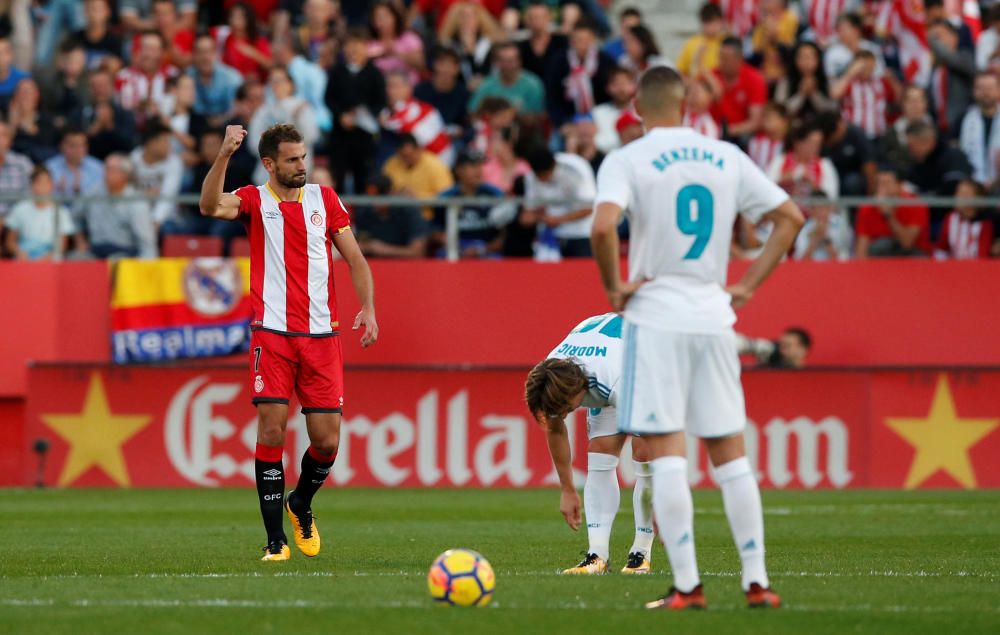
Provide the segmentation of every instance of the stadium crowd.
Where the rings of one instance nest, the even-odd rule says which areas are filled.
[[[611,25],[600,0],[260,0],[253,2],[174,0],[0,0],[0,209],[4,255],[16,258],[156,256],[172,236],[217,236],[235,254],[244,231],[239,224],[202,218],[195,205],[179,205],[174,196],[197,192],[219,149],[226,124],[246,126],[250,139],[230,162],[226,189],[266,180],[253,141],[272,123],[294,122],[310,150],[311,182],[333,185],[343,194],[394,194],[419,199],[461,197],[496,198],[496,204],[460,206],[458,217],[461,257],[534,257],[541,260],[590,255],[588,203],[595,193],[595,174],[605,154],[643,134],[640,120],[630,108],[638,74],[656,63],[674,66],[690,81],[684,124],[740,144],[756,163],[792,194],[811,198],[807,223],[790,258],[821,260],[898,256],[969,258],[1000,256],[995,210],[962,205],[931,209],[917,200],[920,194],[974,198],[1000,191],[1000,2],[869,0],[715,0],[700,8],[700,30],[685,43],[677,60],[665,58],[638,9],[621,9]],[[422,257],[443,254],[446,210],[415,204],[354,209],[355,230],[367,256]],[[767,236],[768,227],[741,225],[734,229],[734,256],[751,258]],[[906,206],[869,205],[847,210],[837,202],[842,195],[914,198]],[[526,205],[512,204],[508,195],[526,196]]]

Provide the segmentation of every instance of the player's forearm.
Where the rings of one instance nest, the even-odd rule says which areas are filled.
[[[770,274],[786,254],[794,243],[799,231],[804,223],[804,217],[792,201],[786,201],[779,210],[779,215],[773,220],[774,228],[767,240],[761,253],[753,262],[743,276],[740,282],[751,290],[755,290]]]
[[[220,154],[215,161],[204,179],[200,195],[199,205],[202,216],[215,216],[219,205],[219,200],[223,190],[225,175],[230,157],[227,155]]]
[[[599,229],[595,226],[591,236],[592,249],[600,272],[601,280],[605,290],[611,290],[617,288],[621,283],[620,266],[619,262],[620,254],[620,246],[616,227],[611,230]]]
[[[558,425],[554,425],[555,430],[551,429],[547,431],[547,442],[549,451],[559,479],[561,488],[565,490],[575,490],[572,473],[572,457],[567,430],[564,423],[560,422]]]
[[[357,257],[347,261],[351,272],[352,281],[357,297],[362,308],[369,310],[374,309],[374,286],[373,279],[370,268],[366,260],[362,257]]]

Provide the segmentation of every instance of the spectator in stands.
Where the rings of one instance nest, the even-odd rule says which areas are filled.
[[[548,113],[554,126],[560,127],[578,114],[589,114],[595,105],[610,100],[606,90],[608,76],[615,63],[598,45],[597,32],[592,22],[581,20],[576,23],[570,35],[570,45],[565,55],[557,58],[549,68],[545,88],[548,99]]]
[[[199,137],[208,127],[207,119],[193,111],[196,96],[194,79],[186,74],[170,79],[170,91],[166,99],[160,105],[160,120],[170,128],[172,133],[172,152],[182,157],[185,165],[193,165],[196,161],[196,153]]]
[[[990,60],[1000,47],[1000,2],[989,7],[986,14],[984,24],[984,30],[980,33],[975,45],[975,52],[976,66],[979,71],[987,70],[990,64]]]
[[[767,170],[775,158],[784,151],[784,142],[787,137],[791,124],[789,115],[785,107],[781,103],[769,102],[763,109],[761,130],[751,137],[747,145],[747,153],[754,162],[763,170]]]
[[[906,142],[906,130],[909,125],[916,122],[924,122],[933,123],[929,113],[929,104],[926,92],[921,88],[913,84],[908,84],[902,89],[901,104],[901,114],[878,140],[876,149],[879,160],[892,165],[905,172],[911,165],[913,160]]]
[[[829,46],[834,39],[837,29],[837,19],[849,5],[862,5],[858,8],[864,12],[864,4],[849,0],[806,0],[802,7],[807,29],[803,35],[808,41],[815,42],[821,49]]]
[[[419,209],[409,206],[392,206],[377,204],[354,208],[354,229],[359,245],[366,256],[384,258],[423,258],[427,253],[427,244],[430,230]],[[391,183],[387,177],[380,175],[373,180],[371,194],[384,195],[390,194],[392,188]]]
[[[530,201],[525,205],[537,215],[541,224],[552,230],[559,243],[559,249],[562,257],[590,257],[591,201],[596,194],[596,183],[592,167],[581,157],[565,153],[554,154],[547,149],[539,147],[529,155],[528,160],[532,172],[525,176],[525,197]],[[544,204],[533,202],[544,200],[562,200],[566,202]]]
[[[855,258],[910,256],[927,256],[930,250],[929,233],[929,212],[926,206],[915,202],[898,206],[888,205],[864,205],[859,208],[856,223],[857,240],[855,246]],[[880,198],[892,198],[915,199],[914,195],[904,190],[898,172],[888,166],[879,170],[875,195]]]
[[[952,3],[948,11],[944,4],[944,0],[924,0],[924,12],[925,24],[930,25],[942,20],[947,22],[954,28],[958,38],[958,47],[969,52],[974,52],[974,39],[971,30],[964,20],[964,11],[957,5],[962,3]]]
[[[265,91],[263,85],[254,80],[246,82],[239,87],[236,92],[231,115],[224,123],[224,125],[240,125],[247,129],[255,113],[263,106],[265,99]],[[237,152],[244,151],[254,154],[246,147],[253,144],[243,144]]]
[[[11,150],[11,146],[13,138],[13,132],[10,126],[0,119],[0,194],[20,194],[29,188],[31,171],[33,166],[31,160],[27,157]],[[0,200],[0,227],[2,227],[4,220],[8,213],[12,204],[8,201]]]
[[[751,36],[752,60],[757,61],[767,82],[773,82],[784,75],[784,60],[795,43],[799,25],[796,13],[787,7],[787,0],[760,0],[758,19]]]
[[[797,120],[815,116],[823,112],[832,112],[838,109],[837,101],[830,96],[827,77],[822,67],[822,51],[814,42],[802,41],[796,45],[791,54],[792,63],[789,67],[787,75],[779,80],[775,86],[773,101],[784,105],[790,117]]]
[[[81,44],[72,38],[68,38],[60,45],[55,67],[51,69],[42,69],[36,76],[42,100],[41,109],[51,117],[56,128],[61,129],[66,125],[67,117],[82,107],[87,102],[86,61],[85,53]]]
[[[63,34],[82,28],[83,19],[78,0],[49,0],[45,3],[16,1],[3,3],[2,11],[14,14],[20,10],[28,9],[27,5],[32,5],[30,9],[37,24],[37,31],[33,57],[29,51],[26,59],[21,61],[26,67],[33,62],[39,68],[45,67],[51,64],[52,57],[63,38]],[[21,24],[18,28],[31,27],[30,21],[28,25]]]
[[[483,6],[470,2],[459,2],[450,7],[438,32],[438,43],[455,51],[461,56],[461,69],[465,84],[476,87],[489,70],[489,56],[493,45],[504,39],[504,34],[498,23]]]
[[[591,114],[597,129],[597,134],[595,140],[597,146],[602,152],[607,153],[619,147],[619,140],[616,128],[617,120],[625,109],[631,108],[631,103],[636,91],[636,82],[631,72],[619,67],[611,70],[608,80],[607,89],[610,101],[595,106]]]
[[[296,95],[302,98],[309,103],[316,117],[317,125],[321,132],[328,132],[332,127],[332,117],[324,102],[327,84],[327,72],[317,64],[304,57],[296,47],[295,39],[289,34],[275,38],[272,44],[272,53],[274,64],[286,68],[292,80],[296,90]]]
[[[52,117],[40,110],[40,92],[34,78],[28,77],[19,82],[9,104],[7,121],[14,133],[13,149],[27,156],[35,163],[42,162],[56,154],[55,146],[58,136]]]
[[[531,0],[527,5],[524,12],[524,25],[527,31],[527,38],[521,41],[518,45],[524,69],[540,78],[546,76],[547,68],[563,55],[569,47],[568,38],[563,34],[554,32],[553,28],[551,11],[545,0]]]
[[[149,116],[156,112],[158,103],[164,99],[167,91],[167,81],[178,73],[177,68],[164,63],[163,44],[163,37],[157,31],[146,31],[141,34],[138,49],[133,56],[132,65],[119,71],[116,78],[116,87],[119,105],[133,112],[141,126]]]
[[[83,206],[81,216],[87,230],[91,253],[97,258],[126,257],[157,258],[156,233],[149,202],[133,198],[140,195],[131,184],[132,166],[127,156],[115,153],[105,159],[102,170],[104,177],[88,192],[88,196],[97,197],[101,200],[87,201]]]
[[[823,156],[829,159],[836,169],[840,181],[839,193],[843,196],[861,196],[872,193],[875,188],[875,178],[877,170],[877,163],[873,145],[862,130],[837,113],[827,112],[817,116],[816,122],[824,134]]]
[[[516,155],[514,147],[515,128],[511,126],[494,132],[483,170],[483,178],[485,182],[492,184],[509,196],[513,193],[515,182],[523,177],[530,171],[530,167],[525,160]]]
[[[367,34],[363,26],[349,30],[344,43],[344,57],[329,71],[326,95],[326,103],[334,119],[331,160],[338,187],[342,191],[365,192],[368,178],[373,168],[375,153],[374,135],[379,131],[376,117],[386,106],[385,79],[368,57]]]
[[[438,110],[449,129],[449,134],[453,137],[460,136],[467,121],[467,106],[470,94],[465,84],[461,79],[461,61],[457,53],[449,48],[439,47],[434,54],[430,78],[417,85],[414,91],[415,98],[429,104]]]
[[[372,5],[370,16],[370,27],[373,38],[369,43],[368,54],[378,69],[384,74],[393,71],[405,71],[412,86],[419,80],[419,73],[424,69],[424,58],[423,43],[415,33],[407,30],[404,18],[397,5],[390,0],[379,0]]]
[[[838,261],[850,259],[853,235],[847,214],[836,210],[833,204],[822,191],[816,190],[809,195],[813,198],[826,199],[822,203],[810,205],[808,219],[796,239],[794,251],[796,258],[800,260],[827,261]]]
[[[1000,241],[995,242],[996,229],[994,220],[986,209],[974,207],[962,202],[970,199],[981,198],[987,194],[982,184],[971,180],[964,180],[957,185],[955,196],[959,199],[955,208],[947,214],[942,224],[936,245],[935,256],[942,259],[969,259],[988,258],[1000,251]]]
[[[718,67],[721,45],[726,33],[726,25],[721,10],[717,4],[709,2],[702,6],[699,12],[700,32],[690,37],[685,43],[677,60],[677,69],[684,75],[690,77],[713,71]]]
[[[215,35],[222,51],[221,61],[241,73],[244,78],[255,77],[263,82],[267,77],[267,70],[271,65],[271,53],[269,40],[260,33],[251,5],[245,2],[238,2],[230,6],[227,16],[227,26],[215,29]]]
[[[827,77],[832,80],[841,76],[848,68],[858,52],[863,49],[868,50],[876,57],[876,75],[881,76],[885,71],[884,59],[878,45],[864,38],[863,24],[859,14],[853,13],[841,13],[836,22],[837,40],[826,49],[823,62]]]
[[[387,108],[379,115],[380,123],[385,130],[397,135],[407,133],[413,135],[423,148],[435,154],[448,166],[453,164],[455,156],[450,137],[441,116],[433,106],[413,98],[413,88],[405,71],[391,71],[386,77]]]
[[[606,155],[597,148],[595,141],[597,129],[592,117],[588,115],[578,115],[571,124],[565,127],[564,144],[564,151],[584,158],[590,165],[595,174]]]
[[[215,236],[223,240],[223,253],[228,254],[233,238],[246,235],[243,225],[203,216],[197,206],[182,206],[177,217],[169,223],[163,232],[171,234],[189,234]],[[224,128],[207,128],[197,140],[197,151],[191,171],[192,177],[184,187],[184,193],[194,194],[198,193],[221,148],[224,136]],[[257,161],[248,151],[237,151],[230,158],[223,185],[224,191],[232,191],[253,181]]]
[[[941,19],[929,25],[927,32],[928,42],[933,54],[934,64],[931,80],[931,98],[933,109],[939,128],[943,131],[953,131],[957,129],[972,100],[972,84],[976,69],[972,51],[959,48],[959,37],[957,29],[947,20]]]
[[[794,126],[788,136],[788,148],[772,161],[767,171],[769,177],[793,196],[807,196],[815,190],[821,191],[830,199],[836,199],[839,193],[839,180],[835,167],[829,159],[821,157],[824,136],[822,130],[815,124],[807,123]]]
[[[218,50],[213,37],[204,33],[196,39],[194,46],[193,65],[185,72],[195,80],[195,90],[196,98],[193,110],[206,118],[210,125],[217,126],[222,124],[231,113],[236,92],[243,82],[243,78],[238,71],[221,63],[218,58]]]
[[[830,91],[832,99],[840,100],[843,118],[859,127],[870,140],[877,139],[886,130],[889,105],[895,98],[895,90],[889,75],[875,76],[875,57],[869,50],[861,49],[856,55],[854,60],[847,70],[833,82]]]
[[[492,58],[495,71],[483,80],[480,86],[474,93],[468,104],[468,112],[475,112],[478,108],[480,101],[487,96],[503,97],[515,105],[519,113],[529,115],[542,115],[545,111],[545,89],[542,82],[538,77],[522,68],[519,49],[514,43],[505,42],[494,47]]]
[[[743,61],[742,44],[737,37],[727,37],[723,41],[720,51],[720,65],[706,77],[713,78],[713,95],[714,99],[713,116],[722,128],[723,136],[732,140],[751,136],[759,130],[763,107],[767,100],[767,85],[760,72]]]
[[[515,126],[517,119],[517,112],[514,106],[508,101],[500,97],[487,97],[482,100],[478,109],[474,116],[473,126],[474,136],[466,146],[483,153],[488,162],[492,153],[492,147],[496,140],[497,134],[503,130]]]
[[[331,0],[305,0],[302,4],[302,13],[303,21],[294,34],[295,48],[307,59],[323,68],[327,68],[333,64],[336,59],[336,43],[342,40],[346,29],[346,21],[340,12],[340,4]]]
[[[660,65],[673,66],[671,62],[661,54],[659,46],[652,31],[646,25],[638,24],[627,28],[623,33],[623,40],[625,47],[625,53],[616,60],[618,65],[631,71],[637,76],[651,66]]]
[[[90,95],[90,104],[86,104],[70,117],[70,125],[86,131],[91,155],[102,160],[113,152],[128,153],[135,147],[137,139],[137,126],[133,113],[119,105],[115,99],[114,79],[110,72],[100,69],[92,71],[87,81]]]
[[[88,155],[88,140],[85,132],[78,128],[68,128],[63,132],[59,147],[60,153],[46,161],[45,165],[54,183],[54,192],[60,196],[74,197],[88,192],[101,183],[104,177],[104,168],[101,161]]]
[[[625,145],[630,142],[643,136],[644,132],[641,119],[631,109],[627,109],[621,115],[616,123],[616,131],[619,137],[620,145]]]
[[[461,258],[481,258],[494,256],[500,252],[503,245],[503,236],[501,228],[512,220],[516,212],[516,205],[502,200],[503,192],[493,185],[483,181],[483,155],[474,151],[465,151],[456,159],[455,172],[455,186],[439,194],[441,198],[475,197],[480,198],[498,198],[497,205],[462,205],[458,211],[458,245]],[[432,226],[434,244],[446,245],[447,208],[435,208]]]
[[[720,138],[720,130],[711,114],[712,94],[712,85],[705,75],[689,80],[682,123],[698,132],[714,139]]]
[[[14,53],[10,39],[5,37],[0,37],[0,111],[6,111],[16,88],[22,79],[29,78],[30,73],[14,66]]]
[[[451,187],[454,182],[450,170],[435,154],[424,150],[412,134],[401,134],[395,154],[387,160],[383,168],[384,174],[391,180],[393,193],[421,199],[429,199]]]
[[[168,233],[172,228],[168,223],[177,219],[178,206],[175,200],[181,189],[184,166],[180,158],[171,152],[172,131],[158,120],[151,120],[143,130],[141,145],[133,150],[129,158],[133,168],[133,181],[137,188],[147,196],[159,198],[154,205],[152,212],[155,225]]]
[[[804,367],[812,346],[812,338],[808,331],[799,327],[788,327],[779,338],[774,352],[767,361],[765,365],[774,368],[783,368],[800,369]]]
[[[92,70],[97,68],[107,60],[112,61],[116,68],[122,64],[119,58],[123,55],[123,42],[113,31],[111,21],[112,16],[110,0],[85,0],[84,5],[85,24],[82,28],[74,33],[72,37],[84,47],[86,55],[86,64],[88,69]]]
[[[156,28],[153,7],[155,0],[120,0],[119,4],[121,20],[126,30],[133,32],[147,30]],[[197,0],[174,0],[182,28],[192,30],[196,27],[197,17]]]
[[[995,74],[987,72],[977,74],[974,84],[973,95],[975,102],[966,113],[961,122],[959,138],[959,146],[968,159],[973,169],[972,175],[974,180],[990,188],[997,178],[997,159],[1000,152],[1000,99],[1000,80]]]
[[[302,135],[307,153],[307,170],[311,169],[314,148],[320,137],[315,110],[305,99],[295,94],[295,85],[286,68],[282,67],[273,67],[269,74],[268,87],[270,91],[269,99],[253,114],[248,130],[249,139],[258,139],[271,126],[278,123],[292,123]],[[265,182],[267,178],[263,165],[258,164],[254,182]],[[257,150],[256,144],[250,142],[249,148],[254,154]]]
[[[4,221],[7,231],[6,250],[19,260],[47,260],[60,258],[67,250],[70,237],[76,233],[76,229],[68,210],[64,206],[56,204],[53,200],[53,182],[46,168],[37,164],[32,170],[30,178],[31,198],[20,201],[13,206]]]
[[[907,173],[906,180],[915,186],[920,193],[943,196],[952,196],[959,182],[971,178],[972,169],[965,155],[958,149],[953,147],[944,140],[940,139],[935,126],[926,122],[914,122],[906,129],[907,146],[913,159],[913,163]],[[935,210],[935,216],[939,221],[946,210]]]
[[[193,29],[185,28],[182,24],[173,0],[152,0],[152,29],[161,34],[164,47],[164,62],[179,68],[185,68],[191,63],[195,34]],[[133,37],[132,50],[133,56],[140,45],[140,35]]]
[[[618,27],[619,37],[610,40],[605,43],[603,49],[612,59],[618,59],[625,54],[624,34],[629,28],[643,23],[643,17],[641,11],[633,6],[626,6],[619,14],[619,22]],[[543,0],[533,0],[533,4],[539,4],[545,6],[547,11],[549,10]]]

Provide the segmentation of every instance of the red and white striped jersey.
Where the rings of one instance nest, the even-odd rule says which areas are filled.
[[[893,93],[891,85],[888,79],[883,77],[866,80],[853,79],[848,85],[847,91],[841,101],[844,117],[865,131],[869,138],[876,138],[884,132],[887,126],[887,105],[893,98]]]
[[[136,110],[143,101],[161,102],[167,94],[167,81],[178,74],[178,70],[174,66],[164,65],[154,75],[150,76],[133,67],[126,67],[119,71],[115,78],[115,86],[119,103],[125,110]]]
[[[758,133],[750,139],[747,149],[747,153],[757,166],[766,171],[777,156],[781,154],[783,150],[783,141],[779,139],[773,139],[764,133]]]
[[[682,125],[692,128],[697,132],[713,139],[719,139],[721,135],[719,127],[709,112],[696,113],[685,112],[683,118]]]
[[[269,185],[248,185],[233,192],[240,198],[240,220],[246,225],[250,243],[252,329],[263,329],[289,335],[327,336],[336,334],[338,323],[333,273],[332,237],[350,229],[350,220],[345,206],[332,188],[311,184],[301,187],[299,201],[280,201]]]
[[[943,223],[936,247],[941,256],[956,259],[973,259],[990,257],[990,251],[994,238],[994,228],[992,222],[987,219],[976,218],[972,220],[965,219],[956,211],[951,211],[946,217]]]
[[[807,15],[809,25],[818,40],[822,42],[827,42],[836,35],[836,22],[839,15],[845,12],[845,6],[849,0],[810,0]]]
[[[410,100],[398,103],[388,108],[388,117],[384,125],[387,130],[400,134],[408,133],[413,135],[419,145],[435,154],[450,166],[454,161],[454,151],[443,120],[439,112],[430,104],[411,98]]]
[[[728,25],[730,33],[739,37],[746,37],[758,21],[760,0],[712,0],[721,7],[725,21]]]

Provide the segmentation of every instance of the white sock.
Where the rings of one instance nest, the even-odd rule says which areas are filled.
[[[595,553],[604,560],[609,559],[609,547],[612,525],[620,505],[620,491],[617,473],[618,456],[592,452],[588,454],[588,471],[584,489],[584,507],[589,543],[588,553]]]
[[[693,504],[690,487],[687,480],[687,459],[679,456],[659,457],[650,462],[653,473],[653,507],[661,539],[666,548],[674,578],[674,586],[683,593],[691,592],[700,582],[696,559],[693,529]]]
[[[633,494],[633,509],[635,524],[635,538],[629,553],[640,552],[649,558],[654,537],[653,518],[652,483],[652,471],[649,462],[642,462],[633,460],[635,479]]]
[[[766,588],[770,587],[765,565],[764,533],[762,505],[759,488],[750,464],[745,456],[715,468],[714,475],[722,490],[724,506],[735,544],[742,562],[742,587],[746,592],[753,581]]]

